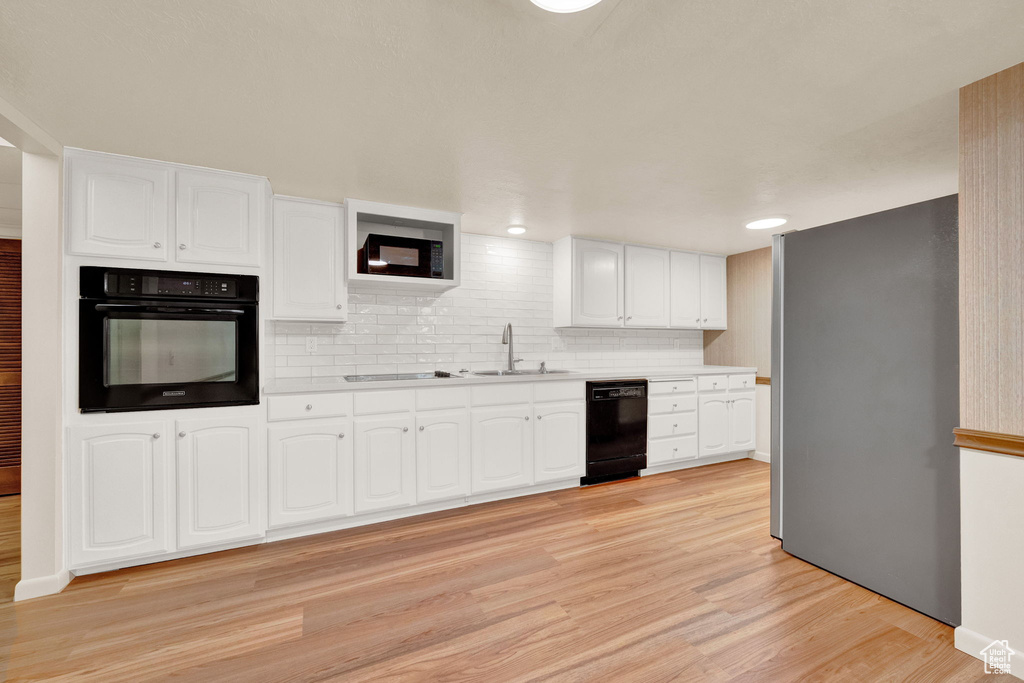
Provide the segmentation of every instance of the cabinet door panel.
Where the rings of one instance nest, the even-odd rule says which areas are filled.
[[[672,252],[670,257],[671,269],[670,280],[671,292],[670,296],[671,308],[670,325],[675,328],[701,328],[701,291],[700,258],[698,254],[683,252]]]
[[[334,421],[311,426],[273,427],[268,430],[270,526],[277,526],[330,519],[353,514],[353,477],[351,424],[346,421]]]
[[[670,289],[669,274],[670,254],[667,250],[629,245],[625,247],[625,325],[633,327],[667,327],[669,323],[669,305]]]
[[[177,231],[176,260],[180,262],[226,265],[260,266],[260,252],[261,233],[265,220],[267,193],[266,180],[211,172],[180,170],[177,174]]]
[[[279,198],[274,198],[274,317],[343,321],[347,319],[347,291],[344,273],[344,208],[340,206]]]
[[[534,427],[534,482],[537,483],[581,477],[585,475],[585,403],[572,403],[570,404],[554,404],[537,406],[535,410],[536,420]]]
[[[354,450],[355,472],[355,512],[361,513],[407,506],[415,503],[416,480],[415,475],[414,437],[411,430],[413,419],[410,415],[401,417],[359,418],[354,423],[355,441]]]
[[[477,493],[526,486],[533,483],[533,442],[532,423],[530,419],[531,407],[525,405],[473,409],[472,414],[472,492]]]
[[[730,438],[729,429],[729,409],[725,395],[709,395],[699,397],[698,423],[699,450],[700,456],[706,456],[729,452],[729,442]]]
[[[700,255],[701,324],[702,328],[725,329],[727,325],[727,272],[726,257],[722,256]]]
[[[259,518],[256,419],[201,418],[177,421],[178,501],[178,529],[179,547],[183,549],[260,537],[263,530]]]
[[[469,415],[467,411],[453,411],[438,414],[422,413],[417,417],[416,463],[417,485],[417,502],[421,503],[460,497],[470,494],[470,450],[471,444]]]
[[[100,427],[78,427],[70,429],[68,484],[70,513],[71,567],[101,562],[160,554],[174,550],[173,535],[170,528],[173,478],[167,453],[166,423],[155,421]]]
[[[621,327],[623,323],[623,245],[585,240],[573,240],[573,324],[587,326]]]
[[[730,405],[730,451],[744,451],[756,449],[756,421],[755,398],[754,392],[744,392],[729,395]]]
[[[169,232],[172,214],[171,203],[174,191],[173,169],[158,164],[123,158],[69,152],[67,158],[69,249],[73,254],[162,261],[167,260]]]

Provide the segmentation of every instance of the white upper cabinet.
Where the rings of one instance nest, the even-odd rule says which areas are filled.
[[[617,327],[695,329],[726,329],[726,260],[724,256],[706,255],[649,247],[575,238],[570,236],[553,244],[553,319],[555,327]]]
[[[173,216],[174,172],[172,167],[136,159],[68,150],[65,161],[66,169],[67,214],[69,251],[73,254],[162,261],[166,260]]]
[[[624,288],[623,273],[624,250],[621,244],[572,238],[559,240],[554,249],[555,267],[556,271],[554,292],[555,326],[623,327]]]
[[[585,403],[574,402],[539,405],[535,407],[536,424],[534,426],[534,460],[535,464],[534,483],[578,478],[586,475]]]
[[[268,194],[266,179],[202,170],[178,170],[177,175],[177,231],[176,258],[178,262],[247,266],[260,266],[262,228],[265,224],[266,201]]]
[[[70,149],[65,153],[67,245],[70,254],[97,257],[236,267],[260,267],[261,263],[263,234],[267,219],[269,182],[264,178],[81,150]]]
[[[174,549],[172,520],[174,479],[167,444],[172,441],[163,421],[76,427],[71,429],[68,451],[68,485],[71,567],[164,553]]]
[[[674,328],[701,328],[701,306],[700,255],[694,253],[673,251],[670,256],[671,264],[670,325]]]
[[[662,249],[627,245],[624,252],[625,294],[625,327],[665,327],[669,326],[670,310],[670,253]]]
[[[345,211],[342,205],[275,196],[273,218],[274,302],[273,317],[316,320],[345,321],[347,317],[347,288],[344,274],[345,252]]]
[[[700,255],[700,278],[701,326],[705,329],[725,329],[727,325],[727,262],[725,256]]]
[[[259,480],[257,422],[255,418],[229,418],[220,417],[182,420],[176,422],[178,481],[178,528],[179,550],[261,537],[263,532],[259,511]]]
[[[351,423],[344,419],[299,426],[276,426],[269,429],[268,436],[269,496],[269,522],[272,527],[330,519],[353,514],[353,472]]]

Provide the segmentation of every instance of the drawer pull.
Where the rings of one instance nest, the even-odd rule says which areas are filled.
[[[310,411],[311,411],[313,407],[312,404],[308,404],[305,406],[305,410]]]
[[[673,409],[674,408],[677,408],[678,404],[674,404],[676,403],[672,404]]]

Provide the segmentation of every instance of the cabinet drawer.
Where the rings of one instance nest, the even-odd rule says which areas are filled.
[[[673,436],[696,434],[697,430],[697,412],[652,416],[648,421],[648,435],[650,439]]]
[[[756,377],[752,374],[744,374],[742,375],[731,375],[729,378],[729,389],[732,390],[754,389],[756,382]]]
[[[696,435],[685,436],[651,441],[648,448],[648,466],[682,460],[696,459],[698,455],[698,444]]]
[[[721,391],[727,390],[728,385],[728,377],[724,375],[710,375],[706,376],[702,376],[698,378],[698,388],[700,392]]]
[[[272,396],[267,398],[269,421],[313,418],[336,417],[347,417],[352,415],[352,395],[347,393],[342,394],[325,393],[321,394],[286,396]]]
[[[531,403],[533,392],[531,383],[524,382],[506,385],[487,385],[471,387],[471,402],[474,407],[487,406],[509,405]]]
[[[653,381],[649,383],[649,394],[654,395],[679,394],[693,393],[697,391],[697,382],[695,378],[685,378],[681,379],[668,381]]]
[[[359,392],[354,395],[354,414],[359,416],[379,414],[407,412],[413,410],[414,400],[414,390],[392,390],[390,391],[381,391]]]
[[[534,401],[539,402],[554,402],[577,401],[585,400],[585,383],[576,381],[540,381],[535,384]]]
[[[465,408],[469,406],[469,389],[465,387],[452,387],[450,388],[435,388],[416,390],[415,395],[415,405],[417,411],[441,410]]]
[[[648,403],[650,415],[695,411],[697,408],[697,396],[695,395],[676,395],[656,396],[649,398]]]

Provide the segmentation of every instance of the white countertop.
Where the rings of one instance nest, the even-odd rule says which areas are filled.
[[[670,380],[699,375],[720,374],[752,374],[757,371],[754,367],[700,365],[672,368],[634,369],[616,370],[612,369],[586,370],[540,375],[484,376],[472,375],[454,375],[449,378],[350,382],[341,377],[305,378],[286,378],[270,380],[262,391],[264,395],[391,389],[448,386],[577,380],[604,380],[627,379]]]

